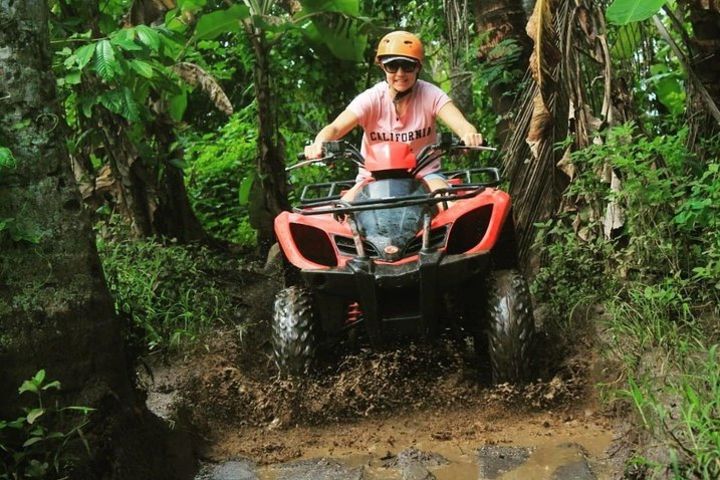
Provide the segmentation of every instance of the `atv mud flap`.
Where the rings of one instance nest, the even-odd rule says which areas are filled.
[[[343,268],[328,270],[302,270],[302,276],[309,286],[319,294],[341,297],[358,301],[361,309],[369,340],[374,347],[381,347],[398,329],[406,332],[410,329],[414,334],[433,339],[438,332],[438,321],[442,298],[442,292],[452,290],[486,270],[490,255],[484,252],[470,255],[444,255],[438,252],[420,253],[418,261],[400,265],[379,264],[370,259],[353,259]],[[390,315],[381,313],[381,302],[394,302],[393,293],[409,289],[417,289],[416,304],[409,312],[396,312]]]

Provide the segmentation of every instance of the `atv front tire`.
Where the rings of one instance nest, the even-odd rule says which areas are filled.
[[[522,382],[528,379],[530,371],[530,356],[535,331],[529,289],[523,276],[516,270],[501,270],[493,273],[492,291],[488,303],[489,311],[488,342],[493,381],[495,384],[507,382],[514,383]]]
[[[283,289],[277,295],[275,300],[272,327],[272,342],[275,361],[282,375],[299,376],[308,372],[316,355],[317,341],[313,308],[313,298],[309,291],[300,287],[292,286]]]

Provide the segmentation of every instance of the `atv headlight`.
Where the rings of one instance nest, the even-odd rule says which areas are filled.
[[[463,215],[454,222],[450,230],[447,243],[447,254],[458,254],[463,253],[473,248],[482,240],[486,233],[488,228],[493,209],[493,205],[484,205]]]
[[[302,224],[290,223],[290,231],[294,242],[302,256],[312,262],[322,265],[332,267],[337,266],[337,259],[335,251],[329,238],[325,232],[318,228]]]

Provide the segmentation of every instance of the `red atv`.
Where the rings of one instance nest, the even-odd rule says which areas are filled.
[[[365,159],[355,147],[345,142],[326,142],[324,158],[302,161],[291,168],[321,162],[351,161],[372,174],[357,184],[353,181],[323,183],[304,186],[299,205],[293,212],[283,212],[275,218],[275,231],[282,251],[291,268],[299,271],[298,283],[278,292],[274,305],[272,342],[276,364],[284,374],[299,375],[308,371],[321,343],[338,341],[350,330],[363,326],[372,347],[382,347],[391,339],[409,336],[427,340],[436,339],[443,331],[452,330],[473,338],[479,357],[489,356],[493,382],[520,381],[527,378],[534,327],[530,297],[526,281],[518,269],[509,194],[497,188],[501,178],[496,168],[474,168],[444,173],[444,187],[433,189],[416,173],[442,157],[470,151],[451,136],[440,135],[438,143],[425,148],[416,157],[405,143],[379,143]]]

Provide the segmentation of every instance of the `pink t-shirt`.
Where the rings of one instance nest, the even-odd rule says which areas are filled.
[[[437,136],[435,119],[440,109],[452,99],[438,87],[419,79],[411,92],[408,107],[403,116],[398,116],[388,90],[388,84],[384,81],[377,84],[358,95],[347,108],[357,116],[360,125],[364,130],[360,152],[365,156],[370,146],[376,143],[391,141],[407,143],[416,155],[424,147],[435,142]],[[425,175],[441,168],[438,159],[419,173]],[[364,177],[370,174],[361,168],[359,176]]]

